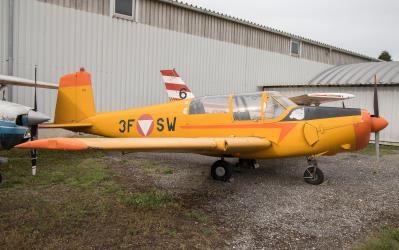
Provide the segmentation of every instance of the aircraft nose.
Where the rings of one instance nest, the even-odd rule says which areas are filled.
[[[50,118],[46,115],[42,113],[36,111],[30,110],[28,114],[28,125],[36,125],[50,120]]]
[[[370,138],[371,126],[371,117],[369,113],[365,110],[361,110],[361,121],[358,123],[354,124],[356,141],[356,150],[359,150],[367,146],[369,142]]]
[[[382,117],[371,117],[371,131],[374,132],[378,132],[382,130],[386,127],[388,126],[388,121]]]

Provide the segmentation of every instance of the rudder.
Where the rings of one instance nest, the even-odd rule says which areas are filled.
[[[60,78],[57,100],[55,114],[54,123],[58,124],[77,123],[95,114],[95,107],[91,82],[91,75],[82,68],[81,68],[79,72],[74,73],[65,75]]]

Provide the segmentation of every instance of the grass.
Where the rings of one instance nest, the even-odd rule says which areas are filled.
[[[380,154],[381,156],[386,155],[395,154],[399,154],[399,147],[397,146],[384,145],[380,145]],[[362,154],[371,155],[375,155],[375,145],[373,144],[368,144],[368,146],[359,152]]]
[[[31,177],[31,172],[29,151],[20,150],[0,151],[0,156],[8,157],[10,162],[0,167],[5,182],[0,185],[0,245],[2,249],[80,249],[97,248],[101,249],[118,248],[140,249],[145,248],[223,248],[226,236],[211,218],[191,203],[187,197],[181,199],[159,188],[154,188],[151,176],[154,172],[158,174],[174,173],[171,169],[143,160],[134,160],[135,164],[139,162],[144,171],[138,176],[126,175],[126,167],[99,151],[73,152],[39,151],[37,175]]]
[[[122,201],[127,205],[132,206],[136,206],[146,208],[156,208],[163,207],[169,205],[176,205],[176,203],[175,199],[171,196],[165,193],[155,189],[152,190],[147,192],[132,194],[125,195],[122,197]]]
[[[209,219],[208,215],[207,215],[201,211],[197,210],[192,210],[190,211],[186,214],[188,217],[205,224],[208,223]]]
[[[388,228],[383,228],[380,232],[375,235],[371,237],[363,244],[359,247],[355,249],[359,250],[392,250],[399,249],[399,229],[395,228],[387,227]]]

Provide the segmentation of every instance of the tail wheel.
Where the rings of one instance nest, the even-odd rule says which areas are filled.
[[[218,160],[212,165],[211,170],[211,175],[213,178],[213,179],[221,181],[227,181],[231,178],[232,172],[233,171],[232,168],[231,164],[223,160]]]
[[[324,176],[323,172],[318,168],[313,166],[308,168],[307,168],[304,173],[304,179],[308,184],[317,185],[321,184],[324,180]]]

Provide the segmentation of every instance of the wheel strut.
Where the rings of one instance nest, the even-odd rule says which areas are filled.
[[[306,182],[313,185],[317,185],[321,184],[324,180],[324,175],[322,171],[318,167],[317,161],[316,160],[314,156],[309,156],[308,158],[307,156],[308,167],[305,171],[303,177],[305,181]]]

